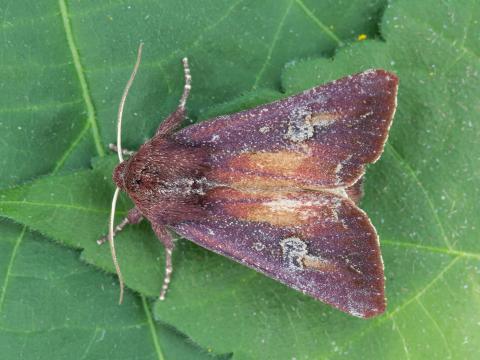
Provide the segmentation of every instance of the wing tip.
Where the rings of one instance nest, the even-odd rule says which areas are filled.
[[[347,312],[351,315],[364,319],[370,319],[375,317],[380,316],[385,313],[386,307],[386,303],[384,300],[382,304],[378,304],[374,307],[367,309],[362,312],[355,312],[357,313]]]
[[[381,142],[378,143],[379,149],[376,155],[369,163],[372,164],[378,161],[383,153],[384,149],[389,137],[390,131],[396,111],[398,102],[397,99],[399,83],[399,77],[395,73],[388,71],[384,69],[370,69],[360,74],[368,73],[373,74],[378,78],[386,81],[385,87],[385,91],[389,96],[385,100],[386,105],[388,109],[386,121],[385,135]]]
[[[380,68],[372,68],[365,70],[356,74],[356,75],[371,76],[382,78],[383,78],[389,82],[393,85],[397,85],[399,81],[399,77],[394,72]]]

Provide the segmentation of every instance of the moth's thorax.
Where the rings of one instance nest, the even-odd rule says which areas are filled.
[[[208,153],[204,149],[185,145],[166,137],[155,137],[145,144],[128,160],[117,166],[113,176],[114,181],[122,190],[126,191],[144,215],[151,220],[167,224],[172,224],[184,220],[188,220],[201,214],[201,208],[202,198],[206,191],[208,186],[205,176]]]

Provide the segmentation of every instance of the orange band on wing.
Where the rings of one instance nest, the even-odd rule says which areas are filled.
[[[309,155],[302,153],[286,150],[281,151],[273,152],[253,152],[240,154],[230,160],[228,165],[234,168],[239,168],[246,171],[265,172],[273,175],[292,176],[297,175],[305,160],[309,159]]]
[[[330,183],[336,182],[331,180],[337,178],[342,168],[341,162],[329,161],[322,146],[313,145],[303,145],[297,150],[286,150],[271,152],[251,152],[239,154],[231,157],[218,167],[211,170],[209,174],[209,178],[219,183],[238,188],[247,189],[262,189],[290,187],[300,189],[321,189],[321,182]]]
[[[338,222],[338,207],[341,202],[338,197],[328,193],[298,191],[278,194],[273,192],[253,192],[236,190],[229,188],[217,188],[210,191],[208,195],[210,200],[215,199],[217,206],[221,207],[223,212],[238,219],[248,221],[268,223],[275,226],[288,227],[300,227],[316,223],[315,219],[320,219],[324,222]]]

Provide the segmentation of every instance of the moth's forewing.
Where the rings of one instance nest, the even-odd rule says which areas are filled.
[[[382,152],[395,109],[398,80],[395,75],[382,70],[371,70],[326,84],[289,98],[239,113],[221,117],[185,128],[174,136],[176,140],[185,144],[208,148],[210,153],[209,170],[205,176],[210,183],[217,184],[206,193],[204,201],[205,215],[201,219],[173,226],[177,232],[202,246],[240,262],[288,285],[353,315],[367,317],[380,314],[385,310],[383,265],[376,232],[366,214],[356,206],[349,196],[354,200],[360,186],[357,182],[364,172],[364,166],[377,160]]]
[[[359,74],[349,76],[309,90],[294,96],[239,113],[223,116],[188,127],[176,134],[177,139],[190,145],[207,146],[216,151],[211,163],[212,167],[224,178],[236,179],[247,174],[293,180],[300,186],[316,185],[324,187],[351,186],[363,173],[365,164],[375,162],[381,154],[395,110],[398,79],[394,74],[381,70],[370,70]]]

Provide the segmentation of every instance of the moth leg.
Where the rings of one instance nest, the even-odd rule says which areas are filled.
[[[122,154],[125,155],[131,156],[132,155],[136,152],[125,149],[122,149]],[[110,143],[109,145],[109,149],[115,152],[119,152],[118,151],[117,145]]]
[[[356,183],[349,187],[345,189],[347,194],[350,199],[354,201],[357,206],[360,202],[363,197],[364,193],[363,186],[364,180],[364,176],[363,176],[359,179],[358,179]]]
[[[165,247],[165,262],[166,260],[164,280],[159,297],[160,300],[164,300],[167,291],[171,280],[171,275],[173,271],[172,262],[172,254],[174,247],[173,237],[165,227],[160,225],[153,225],[152,227],[158,238]]]
[[[167,117],[160,125],[155,135],[163,135],[171,133],[176,128],[180,125],[185,116],[185,109],[186,103],[190,93],[191,87],[191,80],[190,69],[188,64],[188,60],[186,57],[182,59],[184,70],[184,75],[185,83],[182,96],[181,96],[179,104],[176,110]]]
[[[142,221],[143,217],[143,216],[138,208],[134,207],[135,208],[130,209],[127,216],[114,228],[114,231],[113,236],[114,236],[118,233],[123,230],[124,227],[128,224],[137,224]],[[106,235],[96,241],[100,245],[104,243],[108,240],[108,235]]]

